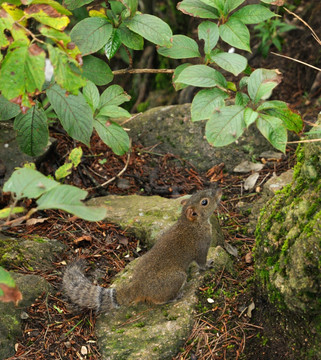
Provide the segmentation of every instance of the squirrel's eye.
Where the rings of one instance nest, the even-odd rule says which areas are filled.
[[[206,206],[208,204],[208,200],[206,199],[202,199],[201,201],[201,205],[204,206]]]

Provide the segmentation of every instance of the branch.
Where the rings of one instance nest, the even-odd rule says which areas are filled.
[[[271,53],[277,56],[285,58],[302,64],[314,69],[321,72],[321,69],[312,65],[309,64],[300,60],[299,60],[283,55],[272,52]]]
[[[151,73],[149,74],[156,73],[167,73],[169,74],[174,73],[175,69],[123,69],[119,70],[112,71],[113,75],[133,74],[138,74]]]

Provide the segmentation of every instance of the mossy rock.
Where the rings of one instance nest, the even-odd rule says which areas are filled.
[[[261,212],[256,232],[256,245],[255,249],[256,271],[258,278],[262,283],[268,293],[270,300],[278,304],[280,308],[286,308],[302,316],[302,321],[311,332],[311,354],[321,357],[321,249],[321,201],[320,197],[321,183],[321,143],[312,142],[297,150],[297,157],[298,161],[294,171],[293,181],[273,197]],[[321,117],[318,123],[321,123]]]

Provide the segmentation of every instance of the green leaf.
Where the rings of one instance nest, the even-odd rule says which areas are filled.
[[[55,171],[55,176],[56,180],[60,180],[65,178],[69,175],[70,175],[72,170],[73,164],[71,163],[66,163],[61,166]]]
[[[172,79],[173,85],[176,91],[183,89],[189,86],[186,84],[176,82],[176,80],[182,71],[186,68],[193,65],[188,63],[184,63],[184,64],[179,65],[175,70],[173,74]]]
[[[68,91],[73,94],[77,94],[79,89],[86,85],[86,80],[83,78],[70,67],[73,63],[66,53],[58,48],[52,46],[48,44],[49,57],[52,64],[54,68],[54,74],[55,80],[60,86]]]
[[[248,80],[248,93],[250,97],[255,104],[260,100],[264,100],[270,97],[273,89],[281,82],[281,78],[280,74],[278,70],[256,69],[250,76]]]
[[[83,95],[85,99],[90,106],[93,112],[96,110],[99,104],[100,97],[98,89],[94,83],[88,80],[86,84],[83,89]]]
[[[268,115],[273,116],[282,120],[286,128],[291,131],[298,133],[303,129],[303,123],[302,119],[299,114],[293,113],[283,101],[271,101],[265,102],[257,108],[257,111],[263,112]]]
[[[94,121],[94,126],[99,136],[106,145],[109,146],[116,155],[122,155],[126,153],[129,149],[130,143],[128,134],[124,130],[121,126],[114,122],[107,120],[103,118],[99,118]]]
[[[114,56],[121,45],[122,43],[118,32],[117,29],[113,29],[112,35],[111,36],[105,46],[105,54],[109,61],[113,56]]]
[[[221,90],[217,88],[211,89],[204,89],[199,91],[194,98],[192,102],[191,109],[191,115],[192,121],[196,121],[209,119],[215,110],[224,106],[224,99],[228,98],[228,94]]]
[[[190,85],[202,87],[213,87],[218,85],[224,87],[227,85],[226,81],[222,74],[216,70],[208,66],[204,65],[194,65],[184,68],[177,78],[175,82]]]
[[[11,102],[5,98],[1,95],[0,96],[0,121],[6,121],[15,117],[16,116],[20,113],[20,108],[18,105]]]
[[[239,20],[231,17],[227,22],[219,27],[221,39],[230,45],[239,49],[242,49],[251,52],[250,45],[250,34],[248,28]]]
[[[107,43],[112,33],[113,28],[106,18],[94,17],[92,18],[87,18],[81,21],[74,26],[70,34],[72,41],[74,41],[84,56],[98,51]]]
[[[259,113],[250,108],[246,108],[244,112],[244,120],[247,127],[248,127],[253,123],[255,122],[259,115]]]
[[[200,0],[184,0],[180,2],[177,5],[178,10],[179,10],[185,14],[195,17],[214,19],[218,19],[219,15],[216,9],[211,6],[205,4]]]
[[[92,0],[65,0],[64,3],[68,9],[73,10],[83,6],[84,5],[88,4],[92,2]]]
[[[82,94],[80,92],[77,96],[73,95],[69,95],[56,84],[47,90],[47,95],[51,104],[55,111],[63,127],[72,138],[80,141],[88,146],[89,144],[93,128],[93,117],[91,108],[86,102]]]
[[[45,113],[43,109],[36,106],[32,106],[25,114],[20,113],[14,120],[14,128],[17,132],[17,141],[21,150],[25,153],[31,156],[38,156],[42,154],[48,144],[49,136],[49,132],[47,122],[47,118]]]
[[[130,13],[131,15],[135,13],[137,10],[138,4],[138,0],[120,0],[124,5],[130,9]]]
[[[106,116],[112,118],[119,118],[124,117],[129,118],[131,115],[128,111],[118,106],[114,105],[106,105],[101,108],[100,109],[98,116],[98,117],[102,116]]]
[[[214,23],[209,21],[203,21],[198,27],[198,36],[200,40],[204,40],[204,50],[205,54],[209,54],[216,45],[218,41],[219,37],[219,30],[218,25]]]
[[[254,5],[248,5],[243,7],[239,10],[234,13],[231,17],[239,20],[245,24],[253,24],[260,23],[277,15],[264,6],[262,5],[256,4],[252,4]]]
[[[144,40],[142,36],[132,31],[128,28],[122,23],[118,29],[117,30],[118,33],[121,41],[124,45],[131,49],[136,50],[142,50],[144,46]]]
[[[82,148],[80,147],[75,147],[70,153],[68,157],[72,164],[75,168],[80,164],[83,153]]]
[[[9,207],[0,210],[0,219],[2,219],[6,218],[11,214],[16,214],[21,213],[25,211],[25,208],[21,207],[12,207],[14,208]]]
[[[221,109],[217,112],[213,113],[210,119],[206,125],[205,134],[208,142],[214,146],[221,147],[232,143],[240,137],[246,127],[244,120],[244,108],[236,105],[232,105]]]
[[[44,71],[45,67],[45,52],[35,44],[29,45],[24,41],[14,41],[9,47],[8,52],[1,65],[0,80],[0,90],[5,98],[9,99],[13,99],[22,95],[22,105],[30,107],[29,100],[23,100],[27,93],[31,95],[38,91],[41,91],[45,80],[45,75]]]
[[[60,185],[55,181],[48,178],[39,172],[35,170],[28,168],[21,168],[13,172],[11,176],[4,185],[3,190],[4,192],[8,192],[15,193],[18,200],[25,197],[30,198],[37,198],[44,193]]]
[[[285,153],[287,140],[287,133],[286,129],[283,124],[282,120],[273,116],[262,114],[261,113],[256,122],[257,126],[259,130],[266,139],[277,149]]]
[[[164,56],[175,59],[181,59],[199,57],[201,56],[198,49],[198,46],[195,40],[183,35],[174,35],[172,39],[173,39],[172,46],[169,48],[165,47],[161,47],[157,49],[158,53]]]
[[[85,191],[69,185],[61,185],[47,192],[37,200],[38,210],[53,209],[60,209],[66,211],[75,215],[83,219],[90,221],[99,221],[104,219],[106,215],[106,209],[101,207],[87,206],[80,201],[85,199],[88,193]]]
[[[25,9],[25,15],[27,19],[32,18],[41,23],[48,26],[61,31],[65,29],[70,22],[69,17],[60,13],[55,9],[51,6],[46,4],[33,4]]]
[[[124,24],[131,30],[136,33],[140,35],[151,42],[161,46],[166,46],[171,47],[171,42],[172,32],[168,24],[159,18],[155,16],[147,14],[137,14],[130,19],[125,19]]]
[[[235,101],[235,105],[239,105],[244,107],[248,104],[250,100],[247,94],[239,92],[236,93]]]
[[[100,86],[106,85],[112,81],[114,76],[110,68],[107,63],[100,59],[96,57],[90,55],[83,58],[83,76],[90,80],[97,85]]]
[[[100,109],[105,106],[110,105],[116,105],[116,106],[120,105],[125,102],[129,101],[131,98],[123,89],[121,86],[117,85],[110,85],[101,95],[99,105],[99,109]]]
[[[9,272],[4,269],[4,268],[0,266],[0,283],[7,285],[9,287],[14,288],[15,286],[15,282],[13,278],[11,276]]]
[[[244,71],[247,66],[247,60],[245,57],[235,53],[228,53],[224,52],[222,53],[218,53],[214,55],[211,56],[211,59],[219,66],[223,69],[227,71],[232,73],[233,75],[237,76],[242,72]]]
[[[230,12],[237,8],[240,5],[246,1],[244,0],[227,0],[226,3],[227,1],[228,12]]]

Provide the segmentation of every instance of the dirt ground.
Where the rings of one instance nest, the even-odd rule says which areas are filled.
[[[234,260],[235,274],[230,274],[224,271],[215,278],[206,279],[199,292],[199,311],[192,334],[175,359],[235,359],[260,360],[301,359],[298,354],[306,349],[307,343],[297,343],[283,332],[287,325],[274,307],[269,304],[264,294],[259,292],[253,279],[254,265],[252,254],[255,238],[247,233],[248,216],[235,208],[240,200],[251,203],[260,197],[260,189],[272,173],[280,174],[293,166],[295,162],[295,145],[288,145],[286,157],[281,161],[271,161],[260,174],[258,191],[241,197],[240,190],[244,177],[228,174],[220,167],[212,168],[206,173],[199,173],[189,164],[171,154],[160,155],[135,143],[129,156],[116,156],[94,134],[90,149],[83,147],[84,155],[81,165],[72,174],[66,182],[86,189],[91,188],[90,195],[123,194],[159,195],[169,197],[186,194],[208,186],[210,182],[217,182],[223,189],[224,197],[218,213],[225,240],[238,250],[239,255]],[[60,211],[45,211],[46,222],[28,226],[21,226],[7,230],[8,235],[23,237],[36,234],[60,240],[66,244],[69,250],[55,262],[56,273],[40,273],[54,286],[55,292],[38,299],[27,311],[29,317],[23,323],[23,337],[17,340],[17,354],[9,360],[80,359],[100,359],[94,332],[96,316],[92,313],[76,314],[70,311],[60,292],[61,272],[65,265],[77,256],[85,257],[92,271],[99,270],[100,275],[99,282],[104,286],[108,286],[110,279],[130,261],[142,253],[137,251],[138,239],[133,238],[113,224],[87,222],[73,218]],[[321,108],[321,88],[317,71],[271,54],[265,59],[254,52],[249,64],[254,67],[277,68],[283,73],[283,80],[274,93],[273,98],[288,102],[293,110],[300,112],[307,128],[315,120]],[[286,21],[297,24],[297,29],[284,34],[282,54],[295,58],[320,67],[321,46],[312,37],[309,30],[290,15],[286,15]],[[64,156],[77,144],[58,129],[52,129],[52,135],[58,139],[57,147],[39,168],[46,174],[52,174],[64,161]],[[303,17],[321,38],[321,4],[314,5],[315,1],[302,1],[296,12]],[[123,169],[128,162],[127,169],[119,180],[112,182],[106,187],[98,187],[102,183],[116,175]],[[39,274],[23,267],[15,270],[25,273]],[[252,302],[256,307],[249,313],[245,311]],[[4,196],[0,203],[3,207],[10,200]],[[212,298],[216,301],[211,305],[207,298]],[[87,356],[82,351],[82,346],[86,347]]]

